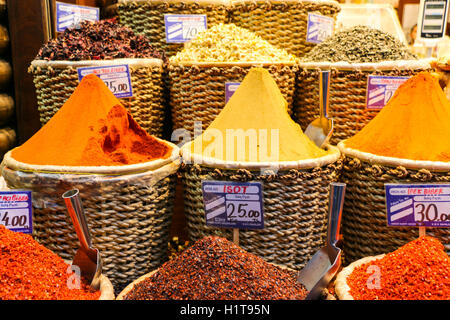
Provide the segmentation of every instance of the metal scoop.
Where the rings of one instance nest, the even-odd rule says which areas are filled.
[[[315,300],[319,298],[322,292],[328,285],[337,272],[341,264],[341,249],[337,248],[336,244],[338,240],[342,211],[344,200],[346,183],[331,183],[330,190],[330,198],[328,224],[327,239],[326,246],[317,251],[304,268],[299,273],[298,280],[309,292],[305,300]]]
[[[76,253],[74,258],[71,264],[80,267],[81,276],[90,284],[90,288],[94,290],[100,290],[100,279],[102,272],[102,261],[98,249],[92,248],[91,237],[87,223],[86,218],[79,195],[79,190],[77,189],[66,191],[62,196],[64,200],[70,217],[72,221],[77,235],[80,241],[81,246]]]
[[[319,73],[319,90],[320,104],[319,108],[320,112],[320,117],[313,120],[308,126],[305,131],[305,133],[318,147],[322,147],[327,144],[332,134],[333,130],[333,119],[328,119],[329,99],[329,95],[330,71],[326,70]]]

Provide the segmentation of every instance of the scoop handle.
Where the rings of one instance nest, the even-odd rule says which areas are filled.
[[[64,193],[62,196],[66,205],[69,215],[72,221],[77,235],[80,241],[81,246],[85,249],[89,249],[92,245],[90,232],[86,221],[86,217],[83,208],[78,189],[73,189]]]
[[[334,182],[330,184],[329,212],[327,238],[328,244],[335,246],[338,240],[340,231],[341,220],[342,214],[345,195],[346,184],[344,183]]]
[[[329,97],[330,71],[328,70],[322,70],[319,74],[319,91],[320,113],[320,117],[323,118],[328,118],[329,102]]]

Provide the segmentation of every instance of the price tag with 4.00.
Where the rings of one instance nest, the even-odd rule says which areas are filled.
[[[13,231],[32,234],[32,212],[31,191],[15,191],[0,191],[0,224]]]
[[[204,202],[206,225],[224,228],[247,229],[264,229],[262,185],[258,182],[244,182],[212,181],[202,181],[202,190]]]

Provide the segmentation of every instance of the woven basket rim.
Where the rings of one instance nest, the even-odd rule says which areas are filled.
[[[450,162],[431,161],[415,160],[406,159],[391,157],[381,156],[369,153],[346,147],[345,144],[346,140],[340,141],[337,146],[343,155],[352,157],[357,158],[370,163],[371,164],[379,164],[394,167],[402,166],[406,168],[413,169],[425,169],[435,171],[450,171]]]
[[[189,3],[210,4],[214,4],[229,5],[230,1],[228,0],[118,0],[118,5],[133,3],[156,3],[154,4],[161,3],[177,4],[182,3]]]
[[[275,168],[279,170],[294,169],[306,169],[316,167],[321,167],[337,161],[341,155],[339,149],[336,147],[331,145],[327,145],[326,148],[330,153],[322,157],[296,161],[263,162],[227,161],[203,156],[196,154],[190,152],[190,145],[194,142],[192,141],[187,143],[182,147],[180,149],[181,159],[184,164],[186,160],[194,164],[198,164],[209,167],[228,169],[244,169],[255,170]]]
[[[383,70],[394,70],[398,69],[405,70],[415,70],[420,69],[425,70],[431,68],[430,59],[419,59],[417,60],[404,60],[388,61],[384,61],[373,63],[352,63],[341,61],[343,62],[299,62],[299,68],[308,69],[328,69],[353,70],[361,71],[368,70],[372,71]]]
[[[353,271],[357,267],[369,262],[383,258],[386,254],[379,254],[381,255],[365,257],[355,261],[345,267],[337,274],[335,282],[335,291],[337,296],[339,300],[354,300],[353,296],[350,293],[350,288],[347,283],[347,278]]]
[[[76,67],[93,66],[101,66],[118,65],[127,64],[130,66],[137,67],[141,66],[142,67],[155,66],[162,67],[164,63],[161,59],[153,58],[119,58],[121,59],[103,60],[84,60],[76,61],[60,60],[54,61],[40,60],[36,59],[32,61],[30,67],[35,68],[51,67],[56,68],[64,68],[72,66]]]
[[[168,164],[179,162],[180,158],[180,154],[179,147],[172,143],[155,137],[158,140],[167,144],[172,147],[172,153],[167,159],[157,159],[148,162],[121,166],[67,166],[45,165],[35,165],[27,164],[16,160],[10,155],[15,148],[6,153],[0,167],[7,167],[12,170],[30,172],[49,173],[80,174],[87,175],[92,174],[115,175],[133,174],[136,173],[150,171],[155,171]]]
[[[294,66],[299,63],[292,61],[287,61],[271,62],[267,61],[253,62],[199,62],[191,61],[171,62],[169,58],[169,67],[173,67],[177,66],[184,67],[192,67],[194,66],[202,68],[217,67],[236,67],[234,66],[243,67],[262,67],[274,65],[279,66]]]

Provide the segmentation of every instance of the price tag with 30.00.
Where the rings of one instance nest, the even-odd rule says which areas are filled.
[[[32,234],[32,212],[31,191],[21,191],[15,190],[13,191],[0,191],[0,224],[13,231]]]
[[[264,229],[262,184],[259,182],[244,182],[212,181],[202,181],[202,189],[205,212],[206,225],[211,226],[225,228],[248,229]]]
[[[79,68],[77,69],[79,82],[83,79],[83,77],[89,74],[94,74],[100,78],[117,98],[125,98],[133,96],[131,80],[130,73],[128,65],[114,65],[110,66],[86,67]]]
[[[400,226],[443,227],[450,227],[450,185],[446,184],[385,184],[386,202],[388,225],[393,226]]]

